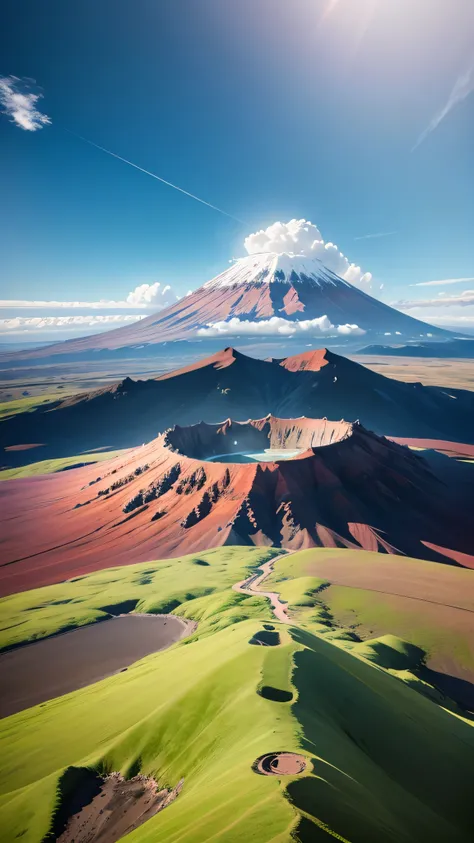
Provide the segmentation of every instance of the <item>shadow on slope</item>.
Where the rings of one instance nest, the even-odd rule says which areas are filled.
[[[299,827],[299,840],[305,843],[326,839],[324,829],[329,829],[334,837],[356,843],[398,843],[402,841],[467,842],[472,828],[472,816],[469,801],[472,750],[474,746],[474,732],[469,725],[411,690],[384,671],[300,628],[293,628],[292,635],[302,647],[295,653],[293,681],[299,695],[292,709],[303,730],[302,750],[312,757],[314,773],[288,785],[289,798],[307,818]],[[308,821],[316,822],[316,830]]]

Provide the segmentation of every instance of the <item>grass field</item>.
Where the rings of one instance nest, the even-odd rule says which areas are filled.
[[[455,358],[412,358],[392,356],[348,355],[355,361],[384,376],[407,382],[420,382],[428,386],[439,386],[454,389],[474,390],[474,362],[471,360]]]
[[[10,417],[19,413],[34,411],[40,406],[64,398],[67,394],[49,393],[37,396],[28,396],[0,403],[0,420]]]
[[[173,559],[104,570],[59,584],[24,592],[0,599],[0,651],[66,630],[105,619],[110,615],[131,610],[148,613],[174,613],[189,617],[199,622],[201,637],[209,626],[211,630],[216,624],[225,625],[248,618],[257,608],[259,616],[271,620],[270,610],[264,597],[248,599],[231,590],[232,583],[243,579],[264,562],[278,555],[282,551],[266,548],[235,548],[229,547]]]
[[[0,470],[0,481],[30,477],[59,472],[77,466],[81,466],[110,459],[125,453],[127,449],[108,451],[93,453],[82,454],[75,456],[53,459],[49,459],[31,463],[27,465],[15,468]]]
[[[41,843],[50,828],[64,773],[69,767],[154,775],[162,785],[174,786],[184,776],[184,789],[174,804],[126,837],[132,843],[279,843],[345,840],[354,843],[468,843],[472,817],[469,783],[474,745],[473,725],[424,697],[379,665],[382,658],[405,674],[413,661],[413,649],[395,638],[360,645],[337,635],[313,603],[327,594],[327,578],[310,573],[319,552],[327,559],[328,551],[305,551],[277,559],[273,578],[300,619],[291,627],[273,621],[267,599],[234,592],[230,587],[276,553],[274,549],[229,547],[176,559],[104,571],[0,600],[0,644],[4,648],[105,617],[108,611],[127,610],[176,613],[199,621],[193,636],[101,682],[0,721],[0,841],[4,842]],[[309,769],[301,779],[257,776],[251,766],[260,755],[282,749],[305,754]],[[248,642],[269,621],[281,635],[280,647],[254,646]],[[293,699],[283,702],[261,695],[262,687],[289,692]]]
[[[429,666],[474,683],[474,642],[472,632],[474,618],[473,571],[421,560],[362,551],[319,549],[292,554],[280,560],[276,570],[267,583],[281,593],[301,622],[317,622],[329,617],[336,626],[352,630],[363,640],[387,634],[393,634],[425,650]],[[318,582],[322,591],[311,594],[311,588],[317,589]]]

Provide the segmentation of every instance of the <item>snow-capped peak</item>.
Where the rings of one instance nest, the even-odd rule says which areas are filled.
[[[338,286],[343,285],[348,287],[352,286],[325,267],[323,263],[317,258],[311,258],[300,254],[264,252],[265,253],[253,254],[235,261],[232,266],[203,285],[205,289],[230,287],[238,285],[282,283],[289,284],[305,282],[321,287],[328,285]]]

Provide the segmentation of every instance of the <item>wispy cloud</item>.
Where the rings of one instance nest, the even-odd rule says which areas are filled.
[[[470,282],[474,281],[474,277],[467,277],[453,278],[441,280],[434,280],[423,282],[419,282],[414,284],[408,286],[414,287],[425,286],[438,286],[451,285],[453,284]]]
[[[69,329],[73,328],[82,329],[89,327],[96,328],[103,328],[138,321],[145,317],[141,314],[115,314],[113,315],[92,315],[84,316],[72,315],[58,316],[24,317],[20,316],[6,319],[0,319],[0,334],[4,333],[19,332],[23,333],[46,329]]]
[[[109,310],[137,308],[158,311],[175,303],[181,297],[174,292],[170,285],[161,285],[159,281],[152,283],[142,283],[129,292],[125,300],[109,300],[103,299],[92,301],[68,301],[46,300],[0,300],[0,308],[23,309],[60,309]]]
[[[9,117],[11,121],[24,130],[34,132],[51,123],[51,118],[37,109],[36,104],[42,97],[41,93],[27,92],[30,85],[29,80],[22,80],[14,76],[0,77],[0,110]]]
[[[433,299],[423,300],[404,300],[393,302],[392,305],[398,309],[403,310],[410,310],[419,308],[434,307],[449,307],[456,306],[465,307],[474,305],[474,290],[467,290],[460,294],[453,296],[444,296]]]
[[[394,235],[398,233],[397,231],[390,231],[386,232],[370,233],[368,234],[354,237],[355,241],[361,240],[376,239]]]
[[[440,124],[456,105],[465,100],[474,89],[474,59],[472,59],[470,65],[466,71],[458,77],[445,104],[434,116],[423,131],[418,138],[411,151],[415,151],[423,142]]]
[[[467,328],[474,328],[474,315],[462,315],[440,314],[429,315],[429,321],[434,324],[449,327],[457,327],[458,329]]]

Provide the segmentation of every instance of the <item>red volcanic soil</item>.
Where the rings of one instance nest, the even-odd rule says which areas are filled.
[[[102,568],[179,555],[227,544],[277,546],[294,549],[322,546],[359,548],[395,552],[448,562],[449,553],[426,544],[468,554],[473,546],[473,531],[468,504],[456,485],[438,478],[419,454],[364,429],[360,424],[306,419],[283,420],[269,417],[252,422],[236,423],[229,420],[218,425],[176,426],[151,442],[101,466],[88,466],[63,473],[5,482],[0,487],[0,526],[3,539],[0,593],[6,594],[51,583]],[[301,451],[296,458],[262,463],[227,463],[206,461],[217,454],[263,451],[267,447]],[[474,562],[467,554],[463,564]]]
[[[415,448],[426,450],[434,450],[447,456],[462,459],[474,459],[474,445],[462,443],[453,442],[437,439],[406,438],[400,437],[389,437],[392,441]]]
[[[281,366],[289,371],[295,372],[300,371],[311,371],[316,372],[328,364],[327,351],[324,347],[313,351],[306,352],[283,359],[279,362]]]
[[[163,381],[171,379],[177,376],[196,371],[212,366],[213,369],[220,370],[228,367],[234,364],[236,359],[236,352],[231,346],[226,348],[209,357],[204,358],[177,370],[173,370],[162,375],[156,378],[157,381]]]
[[[140,775],[126,781],[120,773],[113,773],[104,779],[100,779],[90,771],[83,779],[80,785],[75,787],[62,804],[62,812],[70,814],[63,832],[53,838],[59,843],[115,843],[150,819],[176,799],[182,788],[184,780],[180,780],[177,786],[171,790],[164,789],[160,790],[156,780]]]
[[[5,451],[9,452],[22,451],[30,450],[36,448],[44,446],[44,443],[39,443],[29,444],[25,443],[25,444],[12,445],[5,447]]]

